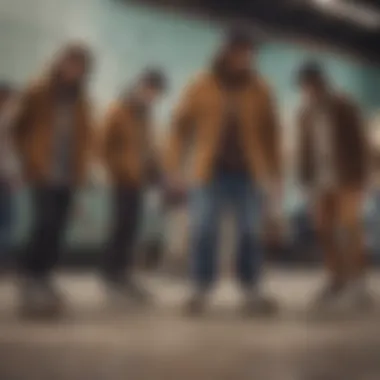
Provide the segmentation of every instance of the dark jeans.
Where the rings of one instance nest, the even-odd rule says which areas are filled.
[[[258,189],[253,186],[249,177],[244,175],[221,174],[208,184],[193,190],[190,203],[190,221],[192,271],[193,279],[198,289],[207,290],[212,284],[215,278],[218,258],[217,246],[219,235],[218,231],[222,212],[226,206],[232,206],[237,226],[237,241],[236,264],[237,276],[242,287],[249,288],[255,285],[258,280],[261,271],[262,257],[261,247],[257,236],[258,230],[257,228],[260,222],[262,198]]]
[[[135,249],[141,212],[142,200],[142,195],[140,189],[117,186],[112,191],[112,200],[111,229],[109,239],[104,253],[103,268],[102,268],[105,278],[110,281],[119,281],[129,274],[133,266]]]
[[[13,218],[13,195],[11,189],[8,184],[0,180],[0,255],[3,260],[8,253],[11,247],[12,232]]]
[[[21,270],[26,274],[35,277],[41,277],[49,275],[59,260],[60,249],[62,240],[65,234],[72,197],[72,190],[68,187],[49,185],[36,187],[31,190],[31,198],[33,218],[32,217],[31,236],[25,253],[21,259]]]
[[[370,226],[368,226],[368,227],[372,248],[376,255],[379,255],[380,251],[380,238],[379,234],[380,228],[380,191],[378,190],[374,193],[373,199],[373,214]]]

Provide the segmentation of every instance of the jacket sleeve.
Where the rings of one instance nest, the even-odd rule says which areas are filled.
[[[146,127],[144,131],[144,135],[143,148],[146,152],[146,175],[148,180],[151,185],[156,185],[160,183],[162,179],[162,168],[160,160],[158,144],[154,134],[154,125],[150,122]]]
[[[118,134],[119,136],[118,130],[119,126],[118,117],[118,111],[116,106],[112,106],[106,113],[103,123],[100,127],[100,131],[97,144],[99,155],[106,169],[109,170],[112,165],[113,160],[112,159],[114,150],[119,143]]]
[[[301,108],[296,115],[296,133],[297,141],[296,148],[297,152],[296,157],[296,174],[297,178],[301,184],[305,186],[309,185],[312,178],[312,165],[310,133],[310,128],[308,124],[306,110]]]
[[[274,103],[269,89],[265,83],[261,83],[261,96],[262,118],[259,124],[255,123],[253,127],[253,134],[251,140],[246,142],[252,159],[254,172],[257,177],[262,181],[265,186],[269,185],[279,178],[280,174],[280,148],[279,143],[280,139],[279,132],[279,127]]]
[[[274,99],[274,95],[268,92],[266,103],[266,110],[265,137],[264,141],[266,146],[266,153],[268,164],[268,169],[272,178],[277,179],[281,179],[282,173],[282,140],[280,124],[277,105]]]
[[[348,140],[348,148],[351,156],[355,158],[352,162],[351,168],[353,180],[363,184],[368,179],[368,175],[370,163],[370,149],[366,127],[363,117],[357,104],[349,99],[345,99],[343,106],[344,107],[343,112],[346,118],[345,124],[346,126],[346,136]]]
[[[91,163],[96,161],[97,156],[96,147],[96,137],[94,117],[92,103],[89,99],[83,99],[83,105],[82,114],[84,126],[84,137],[83,135],[84,143],[84,149],[86,157],[87,162]]]
[[[164,153],[164,161],[163,165],[166,172],[169,176],[176,176],[180,170],[186,146],[189,140],[189,136],[196,124],[197,110],[196,101],[199,91],[199,85],[196,83],[191,83],[184,91],[178,105],[174,111],[169,129],[168,143],[166,145],[166,150]]]
[[[19,100],[16,106],[16,110],[11,123],[10,127],[13,145],[15,151],[17,155],[21,162],[24,162],[26,158],[26,149],[28,142],[28,138],[32,132],[33,124],[32,120],[33,116],[33,110],[37,95],[36,90],[33,86],[24,91]]]

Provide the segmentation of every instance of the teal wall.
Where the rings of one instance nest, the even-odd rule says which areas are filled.
[[[6,78],[21,84],[39,72],[60,44],[72,39],[82,39],[91,45],[96,56],[96,63],[92,83],[92,91],[99,113],[123,88],[138,72],[148,65],[155,64],[162,66],[170,76],[171,93],[158,110],[159,119],[158,132],[162,133],[171,109],[182,87],[192,75],[205,66],[219,43],[220,28],[217,24],[185,18],[175,14],[123,4],[116,0],[0,0],[0,78]],[[266,43],[257,55],[260,70],[275,89],[285,122],[286,137],[293,136],[291,117],[297,102],[297,96],[293,85],[294,71],[303,59],[317,56],[325,63],[332,79],[340,87],[353,94],[370,114],[379,106],[380,70],[325,52],[314,52],[302,46],[280,43]],[[80,195],[70,234],[70,241],[97,244],[102,241],[106,232],[108,205],[103,190],[94,190]],[[17,239],[25,233],[28,222],[28,203],[24,193],[19,199],[18,227],[16,233]],[[288,204],[294,205],[296,198],[295,191],[291,190]]]
[[[268,79],[271,83],[277,94],[282,106],[294,106],[297,102],[297,96],[294,85],[294,79],[297,67],[299,67],[300,63],[308,59],[315,59],[324,64],[328,75],[332,82],[339,88],[355,97],[364,109],[369,112],[373,112],[380,107],[380,68],[329,52],[315,49],[301,45],[274,42],[264,45],[259,54],[259,63],[261,71]]]
[[[96,100],[101,107],[118,94],[125,84],[147,65],[156,64],[166,68],[170,74],[172,85],[171,95],[162,108],[167,111],[179,90],[191,75],[205,64],[218,38],[217,30],[202,22],[192,21],[164,13],[155,12],[141,7],[127,6],[116,0],[1,0],[0,5],[0,50],[1,54],[0,75],[21,83],[37,72],[59,45],[70,39],[81,39],[89,43],[94,50],[97,58],[95,71],[93,77],[93,93]]]
[[[176,14],[123,4],[118,0],[2,0],[0,4],[0,78],[7,78],[20,83],[35,75],[52,55],[59,45],[71,39],[80,39],[88,42],[95,52],[97,58],[92,84],[94,98],[102,109],[143,67],[154,64],[164,67],[170,75],[172,90],[159,112],[164,122],[181,88],[191,76],[206,64],[219,42],[220,28],[217,24],[185,18]],[[295,69],[304,58],[317,57],[325,63],[332,78],[339,86],[352,93],[370,112],[379,105],[380,70],[327,52],[313,51],[302,46],[282,43],[268,43],[262,47],[258,55],[260,69],[273,85],[283,106],[293,105],[296,101],[292,80]]]

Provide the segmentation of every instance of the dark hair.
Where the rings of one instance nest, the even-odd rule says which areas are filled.
[[[71,43],[66,45],[60,50],[56,59],[54,63],[53,62],[52,73],[53,77],[56,78],[60,76],[61,65],[69,60],[74,60],[82,63],[86,74],[91,68],[93,62],[93,58],[89,48],[85,45],[80,43]]]
[[[254,40],[251,33],[248,32],[248,31],[241,28],[231,28],[227,33],[225,39],[225,44],[228,49],[254,49],[257,45],[257,41]]]
[[[319,84],[323,82],[325,78],[324,71],[322,67],[318,62],[314,61],[308,61],[301,66],[298,72],[296,80],[297,84],[300,85],[307,83],[314,84]]]
[[[147,69],[142,75],[141,79],[141,83],[160,91],[166,91],[168,86],[167,79],[165,75],[162,70],[154,68],[152,69]]]
[[[90,69],[93,61],[93,58],[89,48],[86,46],[82,44],[78,43],[71,43],[73,44],[69,44],[63,49],[61,59],[64,60],[68,60],[72,59],[77,61],[82,62],[85,67],[86,71]]]
[[[11,96],[14,91],[14,90],[13,86],[9,83],[5,81],[0,81],[0,94],[4,96]]]
[[[54,87],[52,88],[60,87],[61,82],[62,68],[67,62],[73,60],[83,66],[83,74],[81,78],[78,78],[78,82],[74,84],[70,85],[70,92],[73,96],[77,96],[81,92],[84,90],[84,86],[93,63],[93,58],[90,50],[85,44],[74,42],[75,43],[70,43],[64,46],[60,49],[54,62],[50,70],[50,84]]]

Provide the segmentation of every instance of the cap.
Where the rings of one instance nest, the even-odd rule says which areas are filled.
[[[232,28],[227,32],[226,39],[226,45],[231,48],[247,48],[252,49],[256,47],[257,45],[257,41],[255,41],[251,33],[241,28]]]
[[[297,75],[297,83],[299,84],[307,82],[318,82],[324,79],[324,71],[322,65],[316,61],[309,61],[302,64],[300,68]]]
[[[155,68],[150,68],[145,71],[142,76],[142,81],[146,84],[155,88],[161,91],[165,91],[167,89],[168,83],[167,79],[164,73],[161,69]]]

